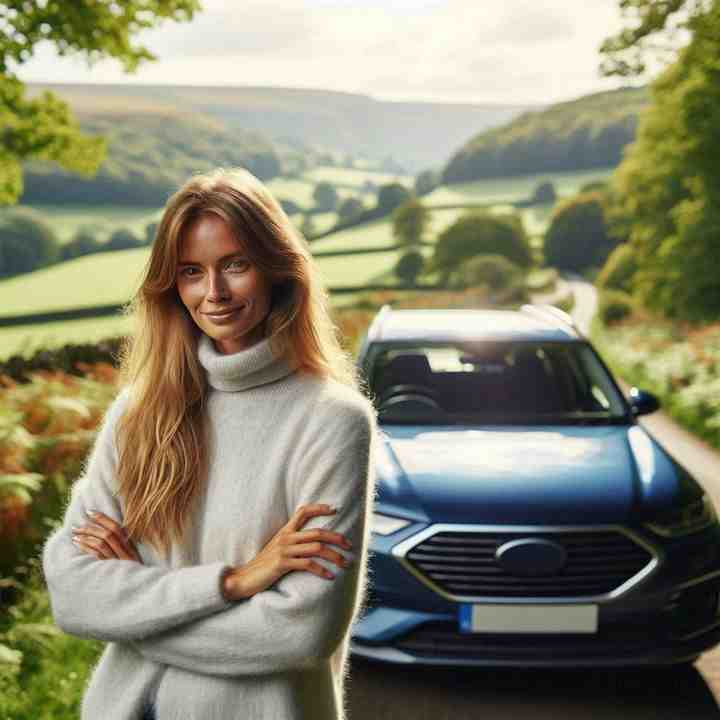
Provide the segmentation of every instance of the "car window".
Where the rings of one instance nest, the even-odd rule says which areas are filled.
[[[382,419],[388,422],[526,422],[559,421],[585,423],[627,420],[627,407],[592,348],[585,342],[496,342],[484,341],[473,343],[382,344],[370,349],[366,371],[370,393]]]

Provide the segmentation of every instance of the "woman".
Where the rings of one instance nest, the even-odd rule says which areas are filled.
[[[316,268],[305,243],[264,185],[245,170],[219,170],[190,179],[167,203],[142,281],[130,307],[137,325],[121,356],[122,389],[107,411],[83,473],[74,484],[62,524],[47,539],[41,555],[55,621],[64,632],[108,642],[90,678],[82,703],[81,720],[128,720],[147,717],[161,720],[344,719],[344,687],[351,624],[361,610],[366,583],[367,544],[374,491],[375,411],[362,392],[351,358],[339,346]]]

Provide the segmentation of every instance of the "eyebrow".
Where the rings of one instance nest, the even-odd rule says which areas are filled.
[[[219,258],[219,263],[227,259],[238,256],[244,256],[244,251],[237,251],[232,253],[225,255]],[[198,265],[198,263],[191,261],[181,261],[178,263],[178,267],[182,267],[192,265]]]

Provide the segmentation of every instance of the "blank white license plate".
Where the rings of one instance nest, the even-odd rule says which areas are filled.
[[[598,606],[589,604],[550,605],[514,604],[461,604],[459,610],[459,623],[461,632],[502,633],[596,633],[598,626]]]

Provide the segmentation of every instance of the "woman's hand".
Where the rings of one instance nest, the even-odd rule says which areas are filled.
[[[98,559],[108,559],[112,558],[133,560],[142,563],[142,559],[132,543],[127,536],[125,529],[115,521],[102,513],[96,513],[88,512],[93,521],[81,526],[73,526],[73,541],[80,549],[93,555]]]
[[[342,534],[318,528],[299,530],[313,516],[334,514],[335,510],[324,504],[312,504],[300,507],[252,561],[227,574],[224,584],[224,592],[229,599],[237,600],[249,597],[264,590],[292,570],[306,570],[326,579],[334,579],[334,575],[318,563],[310,559],[311,555],[325,558],[344,568],[349,561],[342,554],[325,547],[323,543],[330,543],[349,549],[352,545]]]

